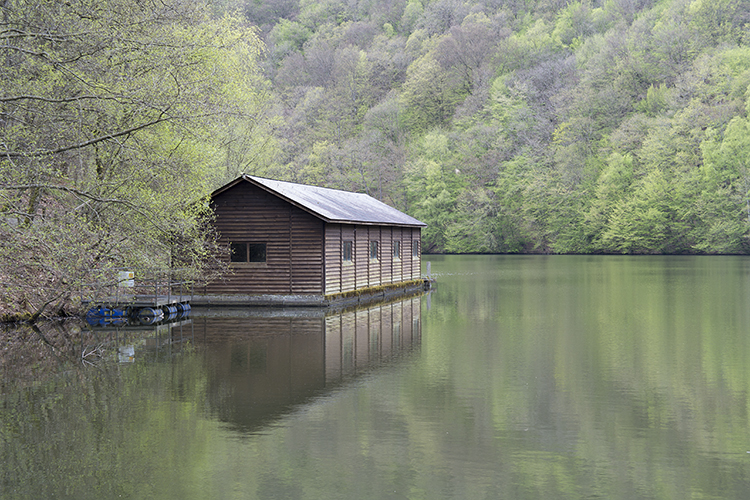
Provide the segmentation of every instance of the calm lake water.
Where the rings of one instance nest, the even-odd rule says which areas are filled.
[[[750,496],[750,257],[508,256],[425,256],[438,283],[429,295],[332,315],[306,311],[198,311],[174,327],[102,329],[84,333],[84,344],[65,341],[70,325],[24,332],[30,352],[5,355],[0,403],[0,498],[329,499],[745,499]]]

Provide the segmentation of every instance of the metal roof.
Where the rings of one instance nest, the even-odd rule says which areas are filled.
[[[425,227],[426,224],[366,194],[349,192],[345,191],[274,180],[248,175],[244,175],[212,193],[212,197],[234,186],[243,180],[255,185],[311,213],[327,222],[336,223],[406,226],[413,227]]]

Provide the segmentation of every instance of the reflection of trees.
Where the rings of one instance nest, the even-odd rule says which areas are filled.
[[[102,365],[116,359],[119,348],[127,348],[140,358],[152,360],[169,357],[180,352],[191,343],[193,334],[189,318],[181,321],[156,325],[110,325],[103,327],[89,327],[77,320],[43,322],[36,324],[15,326],[6,324],[0,331],[0,340],[4,348],[0,353],[0,373],[4,385],[17,388],[45,382],[61,372],[77,372],[86,367]],[[86,376],[86,372],[81,372],[81,376]]]
[[[28,329],[12,335],[22,343],[2,352],[2,391],[0,398],[0,494],[3,498],[160,498],[167,492],[186,498],[180,475],[201,458],[202,442],[183,438],[205,432],[206,422],[202,420],[203,387],[200,357],[188,351],[184,356],[173,358],[170,363],[136,363],[121,365],[101,361],[93,365],[81,363],[83,349],[105,345],[102,338],[87,330],[79,331],[75,326],[42,324],[38,333]]]
[[[81,362],[83,353],[94,349],[106,352],[110,360],[126,327],[83,330],[75,323],[41,324],[37,329],[15,330],[2,339],[16,339],[19,343],[2,351],[2,394],[0,401],[0,484],[3,498],[152,498],[156,497],[205,498],[211,490],[200,473],[193,477],[188,471],[208,472],[226,444],[219,423],[207,417],[207,410],[243,430],[257,430],[313,396],[380,365],[419,343],[419,298],[334,315],[290,318],[207,319],[194,327],[198,349],[183,349],[180,356],[166,356],[167,344],[181,340],[179,326],[164,337],[156,326],[136,350],[135,362],[115,364],[102,359],[93,364]],[[335,355],[326,351],[333,339],[338,339],[338,372],[328,363]],[[142,351],[150,349],[154,353],[146,357]]]
[[[86,353],[99,352],[97,347],[102,341],[92,332],[82,328],[76,320],[67,322],[47,322],[34,325],[13,326],[5,325],[0,331],[0,339],[4,347],[0,353],[0,378],[4,385],[23,386],[30,385],[46,379],[62,371],[79,369],[81,361],[94,355],[85,356],[84,349],[87,349]]]
[[[727,499],[747,496],[746,471],[748,380],[744,373],[749,349],[742,338],[750,323],[750,315],[735,298],[738,282],[729,277],[742,275],[743,264],[689,259],[642,259],[625,266],[620,259],[574,257],[536,258],[530,266],[521,258],[509,258],[516,264],[501,264],[505,257],[493,259],[460,259],[462,276],[442,281],[424,325],[425,332],[419,374],[410,378],[409,393],[401,399],[408,405],[397,417],[422,424],[409,430],[410,451],[424,447],[439,451],[441,465],[457,490],[470,487],[466,478],[473,477],[480,496],[492,491],[514,498],[585,498],[593,496],[628,498],[686,498],[698,492]],[[503,281],[482,279],[487,270],[502,265]],[[441,273],[454,270],[450,256],[438,268]],[[469,469],[483,463],[483,474]],[[466,462],[466,442],[473,453]]]

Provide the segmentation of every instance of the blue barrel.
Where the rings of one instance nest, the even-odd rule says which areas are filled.
[[[153,317],[143,316],[138,319],[141,325],[151,325],[156,323],[160,321],[163,317],[164,316]]]
[[[160,308],[145,307],[138,311],[138,317],[141,318],[162,317],[164,313]]]
[[[165,321],[171,321],[175,319],[178,315],[178,309],[175,305],[172,305],[164,307],[165,315]]]

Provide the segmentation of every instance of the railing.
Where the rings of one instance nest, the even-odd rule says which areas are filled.
[[[185,302],[194,298],[194,281],[177,279],[180,270],[162,271],[148,271],[136,274],[130,271],[118,270],[118,275],[115,281],[103,287],[99,286],[99,295],[106,296],[91,302],[98,303],[125,304],[137,302],[146,302],[152,299],[155,306],[160,302],[172,303],[177,302]]]

